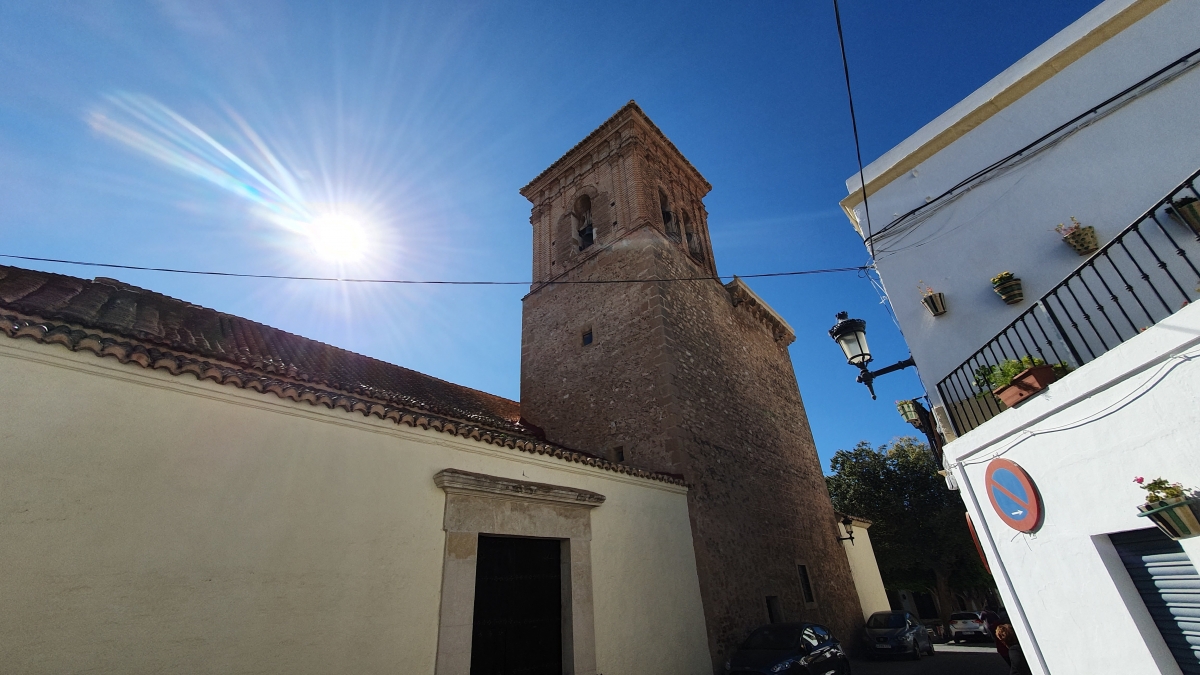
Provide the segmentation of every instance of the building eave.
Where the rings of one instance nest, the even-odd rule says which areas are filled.
[[[681,477],[648,471],[568,449],[535,438],[452,418],[418,409],[412,409],[277,375],[270,375],[215,360],[201,358],[133,340],[68,324],[10,312],[0,313],[0,332],[12,339],[30,339],[43,345],[58,345],[77,352],[90,352],[99,357],[113,357],[123,364],[154,370],[164,370],[175,376],[192,375],[197,379],[273,395],[279,398],[390,421],[396,424],[436,431],[487,444],[505,447],[645,479],[683,486],[687,485]]]
[[[1064,29],[971,94],[874,161],[864,169],[868,194],[874,194],[1008,107],[1061,71],[1165,4],[1169,0],[1107,0]],[[856,207],[863,202],[863,185],[857,173],[846,180],[848,195],[839,202],[855,229],[863,234],[861,226],[853,214]]]

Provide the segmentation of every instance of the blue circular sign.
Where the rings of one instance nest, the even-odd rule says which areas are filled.
[[[985,483],[990,502],[997,513],[1006,524],[1020,532],[1032,532],[1040,523],[1042,512],[1039,493],[1027,473],[1016,463],[1003,459],[995,459],[988,466],[985,477]]]

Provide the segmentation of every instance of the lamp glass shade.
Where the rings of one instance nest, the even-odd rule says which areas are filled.
[[[837,315],[838,322],[829,332],[831,336],[838,344],[850,365],[861,366],[871,361],[872,357],[869,351],[865,334],[865,321],[858,319],[849,319],[847,313],[843,312]]]
[[[847,517],[841,521],[845,531],[848,536],[852,536],[853,532],[853,521],[848,517]]]

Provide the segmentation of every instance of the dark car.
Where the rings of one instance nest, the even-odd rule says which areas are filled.
[[[934,647],[927,630],[911,613],[902,611],[886,611],[873,613],[866,623],[864,638],[864,650],[872,657],[892,656],[903,655],[915,660],[921,658],[922,654],[934,655]]]
[[[778,623],[761,627],[754,631],[725,664],[725,672],[731,674],[775,675],[780,674],[805,675],[850,674],[850,665],[840,644],[824,626],[808,623]]]

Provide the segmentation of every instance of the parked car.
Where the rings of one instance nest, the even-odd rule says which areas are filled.
[[[888,656],[906,656],[915,660],[920,659],[923,654],[934,655],[935,651],[928,632],[915,616],[906,611],[885,611],[872,614],[866,622],[864,637],[864,651],[872,658]]]
[[[725,672],[734,675],[825,675],[829,673],[840,675],[851,675],[850,664],[840,644],[824,626],[808,623],[777,623],[764,626],[755,630],[725,664]]]
[[[959,642],[974,639],[989,639],[990,635],[981,612],[960,612],[951,614],[950,621],[950,641]]]

